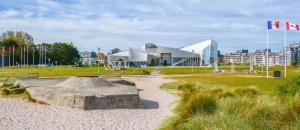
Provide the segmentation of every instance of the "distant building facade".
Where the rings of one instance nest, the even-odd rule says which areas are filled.
[[[234,62],[235,56],[235,54],[233,53],[226,53],[224,56],[224,64],[232,64],[230,63]]]
[[[218,63],[219,65],[223,65],[224,63],[224,54],[223,56],[219,50],[218,52]]]
[[[250,63],[249,62],[249,55],[248,50],[247,50],[241,49],[243,50],[237,50],[235,53],[235,63],[240,64]]]
[[[81,52],[79,53],[80,55],[80,61],[82,65],[90,65],[98,63],[97,62],[97,57],[96,52]]]
[[[207,66],[212,66],[218,55],[218,47],[217,42],[211,39],[205,41],[194,44],[181,48],[174,48],[161,46],[151,43],[146,43],[143,47],[135,49],[129,47],[128,50],[115,53],[109,53],[107,56],[108,62],[115,66],[155,66],[159,65],[168,66],[202,66],[200,65]]]
[[[231,64],[233,62],[237,64],[245,64],[249,63],[250,58],[248,50],[247,50],[241,49],[243,50],[238,50],[234,53],[228,53],[224,55],[224,64]]]
[[[286,64],[284,63],[285,61],[285,57],[284,59],[285,53],[286,50],[287,65],[291,65],[291,62],[294,61],[298,63],[299,65],[300,63],[300,43],[298,42],[299,43],[294,42],[294,43],[289,44],[289,46],[285,48],[283,48],[280,52],[280,64],[282,65]]]
[[[106,57],[104,53],[102,52],[97,52],[96,56],[97,54],[97,58],[96,61],[100,63],[106,63]]]

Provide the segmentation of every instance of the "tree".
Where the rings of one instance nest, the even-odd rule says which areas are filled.
[[[15,46],[15,47],[19,45],[18,44],[16,40],[11,38],[7,39],[4,39],[0,44],[0,46],[10,47]]]
[[[2,46],[5,46],[6,51],[4,52],[8,52],[9,47],[11,50],[14,46],[15,51],[14,52],[14,57],[10,57],[15,59],[14,60],[15,63],[11,63],[14,64],[19,63],[20,65],[21,59],[21,48],[23,51],[23,49],[28,47],[28,50],[26,50],[26,54],[24,55],[23,53],[23,58],[22,63],[24,64],[31,64],[33,63],[32,59],[33,60],[32,56],[33,50],[37,49],[36,48],[34,44],[33,38],[29,33],[20,31],[15,32],[13,31],[7,31],[3,33],[2,34],[0,37],[1,42],[2,40]],[[27,58],[27,54],[28,52],[28,56]],[[24,57],[25,55],[26,57],[26,58]],[[8,59],[6,58],[5,58],[6,60]],[[24,60],[25,59],[27,60]],[[27,62],[28,60],[28,63]]]
[[[3,32],[0,38],[2,40],[8,39],[12,39],[16,40],[16,42],[20,45],[25,45],[34,44],[34,42],[33,38],[29,33],[20,31],[15,32],[11,31],[8,31],[4,33]]]
[[[46,47],[47,58],[50,58],[51,61],[49,61],[53,63],[57,62],[60,63],[64,65],[71,65],[75,63],[80,57],[79,52],[76,47],[73,46],[73,43],[56,42],[56,43],[51,44],[47,43],[43,43],[43,44],[37,46],[42,46]]]

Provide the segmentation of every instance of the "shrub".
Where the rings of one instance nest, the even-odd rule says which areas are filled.
[[[237,90],[236,88],[234,92],[239,95],[242,96],[246,96],[244,95],[249,96],[253,96],[258,94],[258,91],[254,88],[237,88]]]
[[[198,113],[209,114],[211,114],[215,112],[217,108],[217,104],[216,100],[212,95],[206,94],[202,92],[198,92],[198,93],[193,94],[191,98],[187,101],[185,109],[186,110],[186,114],[191,115]]]
[[[293,109],[299,116],[300,114],[300,95],[298,92],[295,97],[293,99],[291,103]]]
[[[298,76],[298,77],[293,80],[293,81],[285,83],[285,84],[278,87],[277,92],[280,97],[293,96],[295,96],[297,92],[298,93],[300,90],[300,76]]]
[[[181,90],[185,92],[193,92],[197,89],[195,89],[195,84],[191,83],[183,83],[178,85],[178,90]]]
[[[218,97],[221,98],[233,97],[235,95],[233,93],[229,91],[225,91],[225,92],[218,93]]]

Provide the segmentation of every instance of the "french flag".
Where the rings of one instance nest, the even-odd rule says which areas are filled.
[[[280,25],[280,22],[278,21],[268,21],[268,29],[279,29]]]
[[[286,30],[298,30],[299,32],[299,25],[298,24],[294,24],[289,22],[286,22]]]

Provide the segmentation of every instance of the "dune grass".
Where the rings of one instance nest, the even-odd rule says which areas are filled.
[[[273,94],[266,94],[254,87],[226,87],[229,85],[220,85],[197,82],[181,82],[162,84],[161,89],[174,89],[180,92],[179,94],[181,98],[175,110],[175,115],[163,122],[160,129],[163,130],[191,130],[224,129],[228,130],[243,129],[266,129],[270,130],[285,129],[300,129],[300,76],[285,85],[279,85],[272,90]]]
[[[65,66],[62,66],[58,67],[24,67],[20,68],[14,67],[16,68],[11,67],[11,68],[8,67],[4,68],[0,68],[0,77],[9,77],[24,76],[28,76],[29,73],[38,73],[40,77],[41,76],[86,76],[97,75],[98,73],[98,68],[96,67],[79,67]],[[100,74],[105,75],[146,75],[150,74],[153,70],[153,68],[149,68],[143,69],[145,68],[131,68],[121,69],[111,70],[109,71],[104,69],[104,67],[100,67]]]
[[[180,97],[180,98],[174,111],[175,115],[163,122],[160,129],[163,130],[185,130],[218,129],[266,129],[270,130],[285,129],[300,129],[300,73],[295,71],[289,71],[288,78],[265,78],[265,75],[261,74],[201,74],[189,76],[172,77],[178,81],[178,82],[167,83],[162,85],[160,89],[177,91]]]

